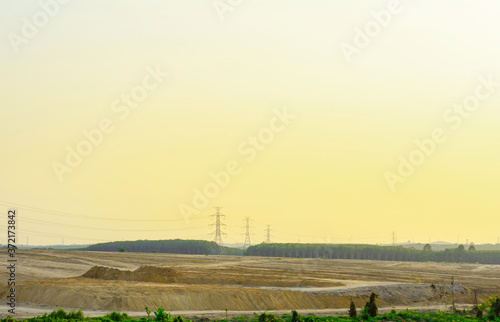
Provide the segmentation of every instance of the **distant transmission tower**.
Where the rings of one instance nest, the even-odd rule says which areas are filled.
[[[220,220],[226,216],[222,214],[221,215],[220,211],[223,207],[214,207],[216,211],[217,212],[213,215],[210,216],[215,218],[215,223],[210,226],[215,226],[214,237],[214,243],[222,247],[223,245],[222,235],[226,235],[222,232],[222,226],[226,226]]]
[[[244,249],[245,249],[251,245],[250,236],[250,218],[248,217],[246,217],[246,233],[244,245]]]
[[[267,225],[266,234],[266,243],[271,243],[271,232],[270,225]]]

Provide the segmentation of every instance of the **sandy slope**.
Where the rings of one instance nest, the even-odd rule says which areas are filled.
[[[163,306],[168,310],[182,311],[187,310],[223,310],[227,308],[231,310],[264,310],[270,307],[278,309],[288,309],[295,308],[300,309],[313,308],[344,307],[349,304],[347,296],[322,295],[315,295],[303,292],[275,290],[264,290],[253,288],[232,287],[199,285],[166,284],[137,282],[97,280],[80,278],[75,279],[31,281],[23,283],[18,294],[18,298],[21,302],[36,303],[47,305],[90,309],[95,310],[128,310],[137,311],[147,307]]]

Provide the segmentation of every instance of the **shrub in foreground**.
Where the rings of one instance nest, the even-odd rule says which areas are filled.
[[[349,317],[353,318],[357,316],[357,312],[355,304],[351,298],[350,304],[349,315]]]
[[[365,316],[364,318],[366,318],[366,314],[367,315],[371,317],[376,317],[378,314],[378,308],[376,302],[376,297],[379,295],[373,292],[372,292],[370,296],[369,302],[367,302],[364,308],[363,312]]]
[[[122,321],[129,320],[129,318],[127,314],[125,313],[121,313],[113,311],[114,312],[112,312],[105,316],[112,321],[118,322]]]

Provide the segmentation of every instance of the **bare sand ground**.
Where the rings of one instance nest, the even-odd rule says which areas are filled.
[[[351,295],[359,308],[372,290],[379,293],[378,305],[387,308],[413,306],[417,307],[428,306],[442,308],[450,305],[451,275],[459,284],[455,285],[457,303],[471,304],[474,300],[472,290],[479,290],[479,300],[500,290],[500,266],[494,265],[393,262],[349,260],[299,259],[228,256],[90,252],[39,250],[18,250],[17,284],[16,292],[18,311],[27,317],[49,312],[58,307],[69,309],[81,309],[90,315],[101,315],[113,310],[130,312],[133,316],[145,316],[144,307],[163,306],[169,311],[188,316],[207,314],[220,314],[226,308],[238,315],[248,312],[261,311],[271,307],[288,312],[292,309],[304,310],[312,312],[345,312]],[[131,271],[137,270],[142,265],[172,268],[179,273],[174,282],[143,281],[91,279],[80,277],[96,265]],[[0,290],[0,296],[6,297],[7,269],[0,271],[0,281],[4,284]],[[429,287],[430,283],[445,286],[446,293],[442,296]],[[0,316],[6,316],[6,304],[0,306]]]

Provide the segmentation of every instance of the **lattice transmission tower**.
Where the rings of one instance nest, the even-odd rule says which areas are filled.
[[[223,245],[223,241],[222,236],[226,234],[221,230],[225,227],[225,224],[221,222],[225,217],[225,215],[221,214],[220,211],[223,207],[214,207],[216,211],[216,213],[210,216],[215,218],[215,222],[210,226],[215,226],[215,231],[213,232],[214,238],[214,242],[215,244],[220,246],[221,248]],[[221,254],[222,252],[222,247],[221,249]]]
[[[266,243],[271,243],[271,232],[270,225],[267,225],[266,234]]]
[[[250,246],[251,246],[250,233],[250,218],[248,217],[245,218],[246,224],[245,228],[246,232],[244,245],[244,249],[245,249]]]

